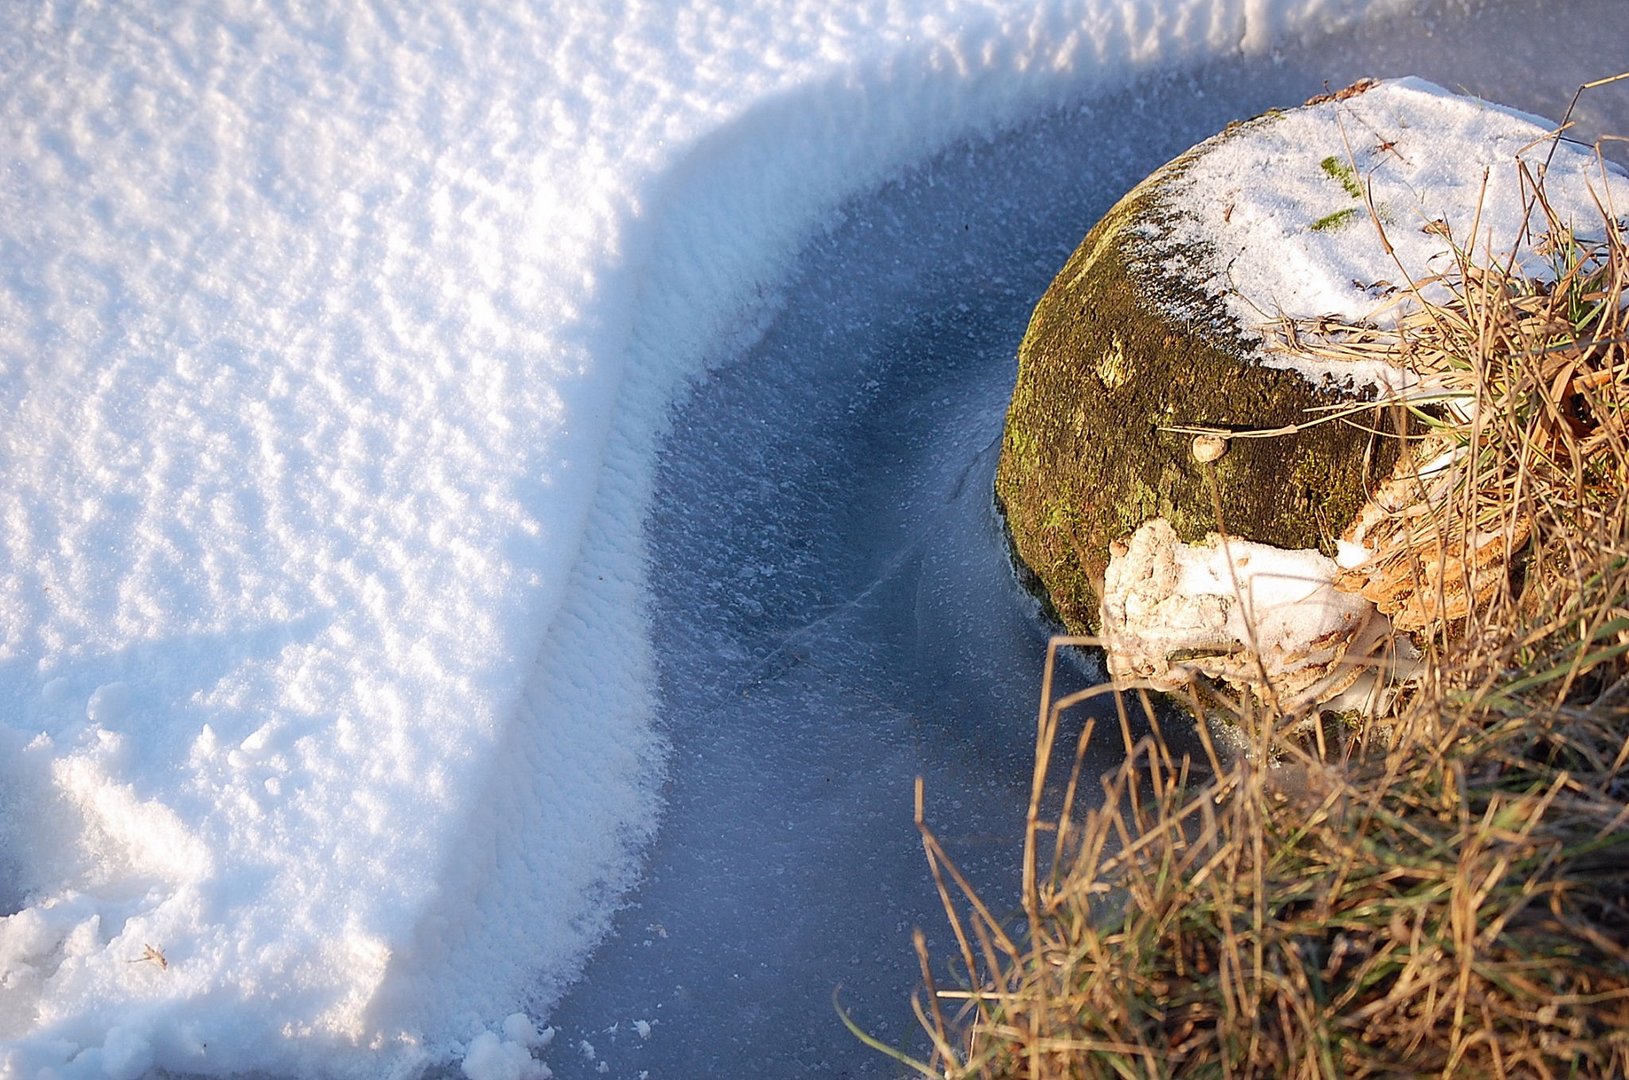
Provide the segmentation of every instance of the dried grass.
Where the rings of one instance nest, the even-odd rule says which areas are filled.
[[[1391,498],[1365,527],[1376,557],[1348,581],[1415,631],[1426,660],[1387,720],[1316,724],[1246,700],[1233,719],[1252,744],[1245,753],[1221,753],[1202,727],[1203,755],[1173,755],[1147,696],[1116,694],[1125,763],[1101,780],[1081,775],[1088,729],[1063,788],[1061,814],[1042,815],[1058,727],[1081,696],[1053,701],[1052,670],[1060,638],[1047,655],[1022,893],[1028,934],[1017,940],[965,884],[917,807],[925,849],[958,944],[959,988],[941,989],[918,936],[925,987],[916,1007],[935,1048],[930,1061],[909,1063],[927,1075],[1021,1077],[1629,1076],[1629,707],[1629,309],[1629,239],[1608,206],[1603,241],[1585,243],[1554,221],[1522,245],[1551,269],[1536,279],[1511,258],[1488,267],[1464,238],[1454,274],[1405,289],[1417,308],[1393,330],[1305,325],[1287,328],[1286,347],[1398,357],[1423,376],[1406,403],[1420,441]],[[1096,783],[1102,792],[1082,813],[1076,795]],[[1543,208],[1542,177],[1527,176],[1534,205]],[[1144,713],[1152,734],[1136,738],[1131,712]]]

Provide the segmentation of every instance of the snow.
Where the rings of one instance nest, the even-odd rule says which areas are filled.
[[[1589,147],[1549,139],[1557,125],[1536,116],[1448,91],[1421,78],[1390,79],[1350,96],[1335,94],[1310,107],[1289,110],[1210,141],[1174,189],[1170,243],[1206,252],[1195,273],[1241,327],[1255,329],[1281,318],[1308,319],[1331,315],[1345,321],[1390,325],[1409,304],[1394,302],[1388,284],[1400,288],[1455,269],[1449,238],[1483,264],[1512,254],[1524,239],[1550,231],[1521,176],[1520,161],[1536,176],[1546,167],[1546,197],[1562,223],[1573,226],[1580,236],[1601,235],[1602,209],[1612,218],[1629,211],[1629,177],[1605,166]],[[1267,349],[1259,353],[1263,364],[1297,370],[1314,382],[1327,378],[1399,390],[1411,379],[1379,362],[1324,360]],[[1531,263],[1529,273],[1545,278],[1545,266]]]
[[[502,1035],[486,1030],[470,1041],[461,1062],[461,1068],[467,1080],[550,1080],[553,1071],[533,1056],[533,1050],[545,1048],[555,1035],[552,1028],[540,1033],[529,1017],[521,1012],[506,1017],[502,1024]]]
[[[949,3],[426,3],[403,15],[367,4],[136,2],[120,6],[41,4],[12,22],[0,59],[0,740],[0,1076],[138,1076],[153,1070],[396,1077],[457,1060],[468,1077],[545,1075],[535,1022],[583,967],[656,826],[667,748],[655,722],[640,523],[653,498],[654,450],[675,393],[762,328],[786,269],[842,203],[937,149],[1152,69],[1247,52],[1394,6],[1343,0],[961,0]]]

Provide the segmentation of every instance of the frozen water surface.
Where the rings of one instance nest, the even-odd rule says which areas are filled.
[[[276,1076],[525,1075],[533,1048],[558,1076],[886,1075],[892,1067],[843,1033],[829,1005],[837,982],[860,1024],[909,1044],[910,926],[944,937],[910,821],[910,778],[925,775],[931,819],[995,904],[1012,901],[1041,634],[1012,588],[988,506],[992,448],[1027,310],[1093,218],[1146,171],[1230,119],[1369,74],[1415,73],[1554,116],[1577,83],[1621,67],[1621,3],[1417,5],[1414,18],[1325,39],[1296,36],[1375,4],[1206,0],[488,6],[447,0],[405,17],[371,5],[38,5],[0,45],[0,451],[0,917],[0,1075],[90,1077],[240,1071]],[[1586,103],[1590,124],[1629,131],[1620,93]],[[672,396],[711,367],[668,422]],[[973,136],[1030,118],[993,142]]]
[[[909,932],[920,925],[945,963],[953,950],[911,820],[912,778],[925,777],[930,823],[995,907],[1014,910],[1043,632],[1012,585],[989,495],[1000,425],[1029,308],[1094,219],[1145,173],[1228,122],[1375,74],[1414,72],[1518,107],[1559,116],[1574,87],[1624,59],[1610,43],[1583,57],[1563,56],[1528,33],[1536,5],[1478,5],[1282,50],[1269,60],[1210,65],[1053,113],[997,140],[961,146],[846,207],[842,222],[806,250],[781,290],[782,309],[763,339],[704,380],[679,408],[663,452],[649,528],[662,722],[675,748],[666,812],[645,879],[582,980],[550,1018],[570,1040],[589,1039],[597,1057],[555,1053],[548,1064],[561,1077],[611,1075],[692,1076],[890,1076],[902,1071],[846,1034],[831,1004],[833,988],[861,1026],[899,1047],[925,1054],[907,1000],[918,979]],[[1629,95],[1599,93],[1581,113],[1585,130],[1629,131]],[[1566,41],[1622,4],[1581,8]],[[1119,737],[1103,733],[1101,764]]]

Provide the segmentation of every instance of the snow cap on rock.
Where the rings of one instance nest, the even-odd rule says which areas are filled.
[[[1629,213],[1629,178],[1604,164],[1590,148],[1549,138],[1557,127],[1540,117],[1445,90],[1421,78],[1370,82],[1238,125],[1200,146],[1166,206],[1176,216],[1169,241],[1207,254],[1202,266],[1182,270],[1222,302],[1241,328],[1250,330],[1284,317],[1303,320],[1332,314],[1345,321],[1393,320],[1400,309],[1390,303],[1398,289],[1453,270],[1452,247],[1473,251],[1480,262],[1508,255],[1525,236],[1538,236],[1549,227],[1518,167],[1524,163],[1535,177],[1545,162],[1545,197],[1562,222],[1586,234],[1602,229],[1602,207],[1615,216]],[[1262,362],[1299,371],[1315,381],[1325,376],[1396,387],[1407,377],[1382,363],[1325,361],[1266,350]],[[1533,264],[1527,272],[1543,277],[1544,267]]]

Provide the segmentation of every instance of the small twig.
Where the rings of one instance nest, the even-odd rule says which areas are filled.
[[[151,945],[147,944],[141,957],[132,959],[126,962],[131,964],[149,962],[156,964],[162,970],[167,970],[168,962],[162,950]]]

